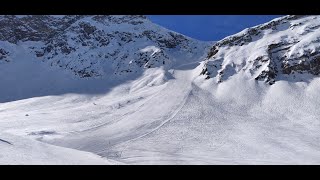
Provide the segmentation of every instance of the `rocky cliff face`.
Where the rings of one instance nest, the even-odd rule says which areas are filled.
[[[219,83],[242,71],[248,78],[266,82],[272,86],[277,80],[302,81],[306,81],[311,78],[319,75],[320,71],[320,16],[285,16],[261,25],[246,29],[239,33],[225,38],[214,45],[209,52],[205,61],[204,66],[200,74],[205,76],[206,79],[213,78]]]
[[[55,67],[61,68],[73,73],[77,77],[84,78],[103,77],[112,75],[125,76],[143,71],[148,68],[161,67],[168,68],[176,64],[176,59],[194,59],[204,53],[208,43],[201,42],[171,31],[150,22],[144,15],[121,15],[115,16],[101,15],[91,16],[77,15],[55,16],[43,15],[21,16],[6,15],[0,17],[0,64],[14,62],[16,56],[21,50],[37,59]],[[221,82],[240,72],[244,72],[248,78],[272,84],[278,80],[305,81],[320,74],[320,21],[319,16],[285,16],[261,25],[246,29],[239,33],[225,38],[215,43],[207,55],[201,75],[205,75],[205,79],[214,78],[217,82]]]
[[[13,61],[18,47],[22,47],[27,53],[32,55],[39,60],[46,62],[52,66],[60,67],[74,73],[78,77],[98,77],[111,75],[127,75],[132,73],[139,72],[146,68],[158,67],[162,66],[169,67],[175,63],[173,62],[175,56],[188,57],[203,51],[203,43],[189,38],[177,33],[168,30],[150,22],[145,16],[139,15],[107,16],[109,15],[83,16],[70,15],[62,16],[34,15],[30,16],[11,16],[0,16],[0,63]]]

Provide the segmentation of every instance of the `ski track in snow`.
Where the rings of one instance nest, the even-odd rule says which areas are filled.
[[[8,141],[1,139],[0,140],[0,141],[7,144],[11,145],[13,144]]]
[[[109,126],[102,125],[97,129],[87,129],[86,132],[81,132],[78,137],[76,135],[64,138],[62,141],[58,140],[52,143],[64,146],[68,146],[72,148],[78,147],[82,150],[89,151],[99,154],[104,151],[109,151],[103,149],[112,145],[122,143],[136,138],[140,138],[154,131],[160,127],[172,118],[175,114],[179,112],[187,98],[188,94],[191,89],[191,82],[188,76],[189,72],[187,70],[186,72],[182,71],[180,75],[176,69],[175,74],[181,77],[178,78],[184,78],[179,80],[172,79],[166,84],[165,88],[158,92],[154,95],[147,101],[143,104],[139,106],[137,111],[133,113],[123,117],[119,119],[113,124],[109,124]],[[122,126],[122,123],[132,123],[124,126],[131,127],[132,131],[123,132],[123,129],[116,130],[117,126]],[[110,144],[110,140],[105,140],[109,132],[111,132],[111,136],[115,136],[122,133],[122,137],[113,139],[114,143]],[[96,147],[86,145],[92,143],[92,139],[98,142],[94,144],[100,144],[98,148]],[[155,108],[154,103],[156,102],[159,104],[165,104],[165,108],[163,105]],[[167,101],[174,98],[174,101]],[[167,100],[166,104],[163,99]],[[138,122],[137,119],[141,119]],[[87,139],[85,137],[91,137]],[[79,144],[85,144],[80,146]],[[175,92],[177,93],[170,93]]]
[[[183,107],[185,104],[187,100],[191,90],[188,91],[184,93],[186,94],[185,97],[183,99],[181,104],[180,107],[177,108],[168,119],[164,120],[160,125],[153,129],[148,132],[145,133],[140,136],[131,139],[127,141],[122,142],[116,145],[118,145],[124,143],[128,143],[135,140],[142,138],[154,132],[160,128],[165,124],[175,117]],[[183,72],[182,75],[178,75],[181,77],[185,76],[187,77],[184,82],[188,82],[191,81],[186,79],[190,78],[187,72]],[[198,62],[194,63],[190,63],[179,66],[180,67],[184,66],[189,65],[197,64]],[[101,154],[105,151],[100,151],[102,152],[98,152],[97,154]],[[153,100],[154,99],[150,99],[149,101]],[[177,76],[174,77],[177,78]],[[172,71],[175,72],[177,71]],[[183,80],[179,80],[181,81]]]
[[[204,56],[199,58],[200,54],[189,54],[179,53],[177,49],[171,49],[167,51],[170,56],[171,70],[166,69],[170,66],[145,69],[139,75],[126,79],[88,79],[82,80],[70,78],[70,74],[58,68],[53,69],[33,57],[21,46],[17,46],[17,51],[12,62],[0,65],[0,74],[3,78],[2,85],[9,88],[0,89],[2,95],[0,106],[0,164],[320,164],[320,114],[319,107],[320,98],[318,94],[320,87],[320,78],[311,76],[310,81],[302,82],[279,80],[271,86],[249,78],[242,72],[226,71],[227,78],[217,84],[215,78],[205,80],[205,76],[200,76],[204,63]],[[226,56],[226,63],[244,65],[240,60],[247,60],[244,55],[254,58],[262,53],[253,48],[255,43],[247,43],[253,53],[240,50],[233,56]],[[140,52],[147,52],[152,56],[162,52],[155,44],[142,43]],[[157,26],[161,33],[165,34],[166,30]],[[219,55],[224,56],[226,51],[222,50]],[[301,48],[304,43],[294,48]],[[284,33],[280,31],[270,34]],[[254,76],[262,72],[256,71]],[[211,59],[214,63],[218,59]]]
[[[306,133],[304,127],[300,130],[291,132],[292,126],[295,126],[295,122],[284,119],[285,124],[281,128],[278,123],[274,124],[275,118],[265,113],[264,118],[256,116],[254,110],[265,111],[259,107],[261,103],[253,107],[251,103],[239,105],[232,107],[228,105],[231,102],[222,102],[214,98],[209,92],[205,92],[194,84],[187,101],[194,99],[197,102],[189,103],[183,103],[182,107],[177,111],[173,117],[167,120],[156,129],[138,138],[111,147],[112,151],[117,152],[118,156],[114,157],[115,160],[125,163],[142,164],[248,164],[318,164],[319,160],[317,157],[319,145],[305,143],[304,138],[296,140],[295,136],[302,133],[306,139],[312,139],[316,142],[317,133]],[[178,130],[187,128],[182,134],[196,139],[191,141],[180,137]],[[184,111],[189,108],[195,110],[189,111],[190,115]],[[278,137],[283,137],[288,140],[284,141]],[[309,150],[309,154],[301,153]],[[193,117],[198,113],[200,117]],[[193,108],[198,106],[199,110]],[[198,144],[198,147],[191,144]]]
[[[260,102],[255,105],[248,103],[240,103],[231,99],[245,96],[240,94],[228,97],[231,101],[221,96],[221,91],[230,95],[234,87],[230,86],[230,89],[223,89],[224,85],[208,89],[201,87],[202,82],[198,75],[197,62],[182,65],[171,70],[173,78],[163,85],[150,87],[145,90],[133,92],[120,100],[125,102],[129,99],[140,96],[151,88],[155,89],[136,102],[108,112],[108,108],[119,102],[118,96],[108,95],[96,97],[87,97],[76,95],[67,95],[63,97],[48,97],[31,99],[9,103],[1,104],[2,109],[0,113],[2,129],[9,133],[36,139],[51,144],[94,153],[109,160],[109,163],[138,164],[288,164],[292,163],[301,164],[318,163],[319,159],[315,157],[317,153],[317,146],[310,144],[304,143],[299,139],[293,138],[288,141],[282,141],[279,137],[289,138],[292,134],[297,136],[295,131],[289,131],[292,126],[285,115],[282,128],[278,123],[274,124],[274,117],[263,112],[267,110],[261,109],[265,101]],[[14,120],[9,124],[3,119],[8,118],[15,119],[14,114],[24,115],[20,121]],[[317,134],[308,133],[303,136],[309,140],[317,137]],[[308,156],[298,153],[303,146],[309,152]],[[39,120],[48,117],[48,114],[55,115],[39,124]],[[234,83],[228,82],[237,86],[236,78]],[[248,90],[250,92],[250,86],[245,85]],[[96,116],[95,120],[91,119],[92,115]],[[212,91],[219,95],[215,97]],[[302,126],[301,134],[305,131]],[[211,81],[202,81],[209,84]],[[78,116],[72,115],[81,112]],[[236,103],[230,107],[231,102]],[[83,121],[76,118],[82,117]],[[24,116],[27,112],[30,116]],[[297,143],[297,147],[291,146]],[[58,111],[62,115],[57,115]]]

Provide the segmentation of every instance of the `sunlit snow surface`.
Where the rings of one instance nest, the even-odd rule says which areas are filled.
[[[185,59],[176,59],[175,64],[169,70],[162,67],[146,69],[141,76],[115,83],[116,79],[76,79],[58,68],[52,68],[22,53],[18,53],[14,61],[0,65],[1,88],[0,94],[14,95],[23,97],[23,93],[30,93],[30,98],[0,103],[0,164],[320,164],[320,98],[319,94],[320,78],[316,77],[308,82],[295,82],[280,80],[271,86],[259,81],[250,80],[242,73],[237,74],[219,84],[213,79],[205,80],[203,76],[199,76],[204,63],[201,55]],[[157,47],[149,46],[140,51],[157,52]],[[32,97],[40,88],[42,93]],[[1,96],[1,100],[12,98]]]

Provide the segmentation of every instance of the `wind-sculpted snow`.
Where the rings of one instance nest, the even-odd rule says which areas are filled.
[[[248,29],[219,41],[209,51],[207,42],[202,43],[152,24],[143,16],[49,16],[22,23],[37,29],[38,20],[49,19],[55,29],[62,29],[50,42],[34,41],[37,37],[37,33],[28,32],[31,38],[25,41],[21,36],[7,35],[8,41],[1,41],[0,60],[0,164],[320,164],[320,108],[320,79],[317,74],[318,34],[318,16],[288,16]],[[0,21],[7,20],[17,21],[30,18],[30,16],[1,17]],[[101,52],[111,58],[101,59],[95,57]],[[113,36],[100,36],[107,39],[96,39],[101,33],[109,33]],[[40,51],[41,47],[50,47],[51,51]],[[40,36],[45,36],[51,31],[45,31]],[[136,33],[140,38],[133,37],[131,33]],[[81,70],[80,76],[74,70]]]
[[[267,23],[246,29],[239,33],[225,38],[214,45],[208,54],[207,59],[201,74],[206,76],[206,78],[214,78],[217,83],[221,82],[243,71],[244,75],[250,79],[261,80],[273,85],[277,80],[295,81],[308,81],[320,74],[320,23],[319,16],[286,16],[271,21]]]

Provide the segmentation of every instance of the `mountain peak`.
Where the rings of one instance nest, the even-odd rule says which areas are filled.
[[[203,52],[202,43],[154,24],[143,15],[92,15],[88,16],[84,15],[54,15],[10,16],[0,16],[0,41],[8,43],[12,46],[21,46],[29,54],[33,54],[35,58],[51,65],[65,69],[79,77],[85,78],[92,77],[101,77],[113,75],[125,75],[140,72],[146,68],[159,67],[161,66],[168,67],[174,64],[172,61],[176,55],[183,56],[193,54],[200,55],[199,50]],[[7,59],[17,53],[3,47],[1,51],[1,59],[8,58],[4,61],[10,61]],[[142,51],[140,50],[152,45],[160,50],[155,52]]]
[[[299,16],[291,15],[275,19],[267,23],[246,29],[234,35],[225,38],[214,45],[209,52],[201,74],[206,76],[206,79],[215,78],[217,82],[221,82],[240,72],[245,72],[245,75],[252,79],[264,81],[272,85],[276,80],[302,81],[306,81],[315,75],[319,75],[320,69],[320,56],[319,52],[320,46],[319,34],[320,22],[317,16]]]

